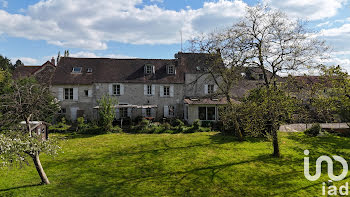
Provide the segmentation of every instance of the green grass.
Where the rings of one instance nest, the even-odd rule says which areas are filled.
[[[244,142],[239,142],[232,138],[212,132],[208,133],[180,134],[109,134],[97,136],[83,136],[67,137],[61,143],[64,153],[52,158],[45,155],[41,156],[42,163],[52,185],[38,185],[40,180],[32,164],[21,168],[5,168],[0,170],[0,196],[265,196],[269,195],[282,196],[321,196],[322,182],[328,180],[325,169],[321,178],[314,182],[308,181],[303,174],[303,149],[310,149],[310,159],[313,167],[317,157],[321,155],[339,155],[350,161],[350,139],[332,136],[312,138],[308,137],[301,133],[280,133],[280,139],[282,158],[274,158],[270,156],[272,149],[270,142],[257,139],[251,139]],[[348,176],[345,180],[334,184],[339,186],[350,180]],[[339,173],[340,165],[335,165]],[[316,171],[311,169],[312,174]]]

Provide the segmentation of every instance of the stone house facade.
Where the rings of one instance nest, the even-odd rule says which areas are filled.
[[[68,119],[74,121],[79,117],[84,117],[87,119],[96,119],[98,114],[98,101],[102,96],[107,95],[114,97],[118,100],[118,105],[114,106],[116,111],[116,119],[144,117],[149,119],[160,120],[164,118],[177,118],[186,120],[190,124],[197,119],[204,121],[215,121],[219,120],[218,107],[227,104],[227,101],[218,95],[218,89],[211,75],[207,74],[206,70],[210,62],[210,56],[207,54],[193,53],[176,53],[174,59],[121,59],[99,58],[84,58],[62,57],[57,64],[52,60],[45,63],[54,68],[54,72],[48,72],[46,66],[35,70],[39,71],[36,75],[49,77],[51,90],[54,96],[60,101],[61,109],[60,113]],[[240,92],[232,92],[238,97],[242,96],[248,90],[241,85],[236,89]],[[255,83],[259,83],[259,78]],[[50,74],[46,76],[46,72]]]

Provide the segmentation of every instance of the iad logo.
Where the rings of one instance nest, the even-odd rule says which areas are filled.
[[[343,167],[343,171],[339,176],[335,176],[333,173],[333,162],[331,158],[327,156],[320,156],[316,161],[316,174],[313,176],[310,175],[309,170],[309,157],[304,157],[304,174],[307,179],[311,181],[315,181],[320,178],[321,174],[321,165],[323,161],[327,162],[328,166],[328,177],[334,181],[338,181],[343,180],[346,176],[348,172],[348,165],[345,159],[339,156],[331,156],[333,157],[335,161],[337,161],[341,163]],[[304,154],[307,155],[309,155],[309,151],[308,150],[304,150]]]
[[[316,161],[316,171],[315,175],[311,176],[309,170],[309,157],[304,157],[304,175],[307,179],[311,181],[315,181],[320,178],[321,174],[322,162],[324,161],[328,164],[327,166],[328,176],[331,180],[335,181],[339,181],[344,179],[346,176],[348,172],[348,165],[345,159],[339,156],[332,156],[334,160],[339,162],[343,165],[343,170],[341,174],[337,176],[334,175],[333,170],[333,161],[330,157],[326,156],[320,156]],[[343,195],[347,195],[348,193],[348,184],[347,182],[344,186],[340,186],[339,189],[339,194]],[[338,188],[332,185],[328,187],[328,195],[337,195]],[[326,195],[326,185],[327,184],[323,183],[322,192],[323,195]],[[304,155],[309,155],[309,151],[308,150],[304,150]],[[333,181],[329,181],[330,184]]]

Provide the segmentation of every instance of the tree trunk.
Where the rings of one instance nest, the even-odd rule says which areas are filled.
[[[279,147],[278,136],[277,129],[274,127],[272,127],[272,131],[273,143],[273,156],[276,157],[280,157],[280,152]]]
[[[37,151],[34,155],[31,155],[35,165],[37,171],[41,179],[43,185],[44,184],[50,184],[50,183],[42,166],[40,161],[39,154]]]

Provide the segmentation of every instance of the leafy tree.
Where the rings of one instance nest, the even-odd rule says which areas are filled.
[[[14,70],[14,67],[11,62],[9,58],[8,60],[8,58],[1,55],[0,56],[0,70],[4,71],[7,70],[11,72]]]
[[[23,66],[24,65],[21,60],[18,59],[14,65],[13,64],[14,68],[20,67],[18,66]]]
[[[0,95],[0,111],[2,114],[0,120],[1,129],[0,142],[0,154],[3,164],[10,164],[14,161],[25,161],[26,163],[27,158],[25,155],[30,156],[34,163],[43,184],[48,184],[50,183],[45,173],[40,161],[39,154],[43,152],[55,154],[58,148],[55,140],[51,139],[43,141],[38,137],[34,131],[34,129],[30,123],[34,120],[42,120],[51,122],[53,115],[57,112],[59,107],[57,103],[47,87],[42,86],[36,82],[34,78],[24,78],[11,82],[9,91]],[[20,121],[25,121],[25,126],[24,128],[19,125]]]
[[[103,96],[98,102],[99,106],[99,123],[102,128],[106,131],[110,131],[111,130],[113,126],[112,124],[115,117],[115,106],[116,104],[117,106],[118,102],[115,98],[105,95],[107,96]]]

